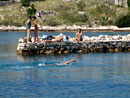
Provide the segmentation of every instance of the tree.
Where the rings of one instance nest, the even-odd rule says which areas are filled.
[[[34,4],[31,5],[32,13],[33,14],[35,14],[37,10],[36,9],[34,6]]]
[[[127,4],[130,9],[130,0],[127,0]]]
[[[30,9],[29,7],[26,11],[28,16],[31,16],[35,14],[37,10],[36,9],[34,6],[34,4],[32,4]]]
[[[116,20],[115,25],[119,27],[130,27],[130,14],[128,13],[127,15],[123,15],[119,16]]]
[[[29,6],[30,4],[30,0],[21,0],[22,7],[23,6]]]

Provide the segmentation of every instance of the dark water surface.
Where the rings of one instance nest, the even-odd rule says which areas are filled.
[[[0,32],[0,98],[130,98],[130,53],[102,53],[82,54],[78,54],[56,55],[36,56],[30,57],[21,57],[16,55],[16,49],[18,38],[26,36],[26,32]],[[130,33],[84,33],[84,35],[91,36],[97,36],[101,34],[108,35],[126,35]],[[74,59],[78,62],[67,65],[55,66],[48,66],[48,64],[52,64],[60,63],[67,60],[71,60],[69,59]],[[47,34],[56,35],[60,33],[49,32],[51,33],[45,33]],[[64,33],[71,36],[75,36],[75,33]],[[40,32],[39,35],[46,34],[41,32]]]

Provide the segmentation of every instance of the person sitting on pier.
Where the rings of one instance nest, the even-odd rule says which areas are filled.
[[[76,34],[76,38],[71,38],[70,41],[75,42],[83,41],[82,34],[82,30],[80,29],[78,29],[78,32]]]
[[[77,41],[82,41],[83,40],[82,35],[82,30],[80,29],[79,28],[77,34],[76,32],[76,37]]]

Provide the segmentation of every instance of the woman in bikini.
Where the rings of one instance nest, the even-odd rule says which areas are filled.
[[[34,15],[33,18],[33,22],[34,20],[33,25],[35,29],[34,30],[34,39],[36,43],[38,40],[38,28],[37,23],[37,19]]]
[[[31,42],[30,41],[29,39],[30,39],[31,27],[31,23],[32,17],[30,15],[29,18],[26,22],[25,25],[26,25],[27,35],[27,42]]]

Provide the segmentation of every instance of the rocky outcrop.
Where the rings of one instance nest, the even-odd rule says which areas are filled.
[[[55,42],[43,43],[39,42],[35,43],[33,42],[29,43],[25,43],[26,41],[26,39],[20,38],[19,41],[17,48],[17,54],[20,55],[31,55],[48,54],[58,54],[75,53],[88,53],[105,52],[130,52],[130,38],[126,38],[121,40],[121,37],[117,36],[118,37],[113,36],[110,41],[105,39],[106,37],[102,35],[102,36],[97,37],[97,39],[100,38],[99,40],[93,40],[89,41],[85,40],[85,38],[84,36],[84,41],[80,42],[70,42],[72,41],[66,42]],[[123,35],[122,38],[124,38]],[[127,35],[126,37],[128,37]],[[92,38],[91,36],[90,38]]]

